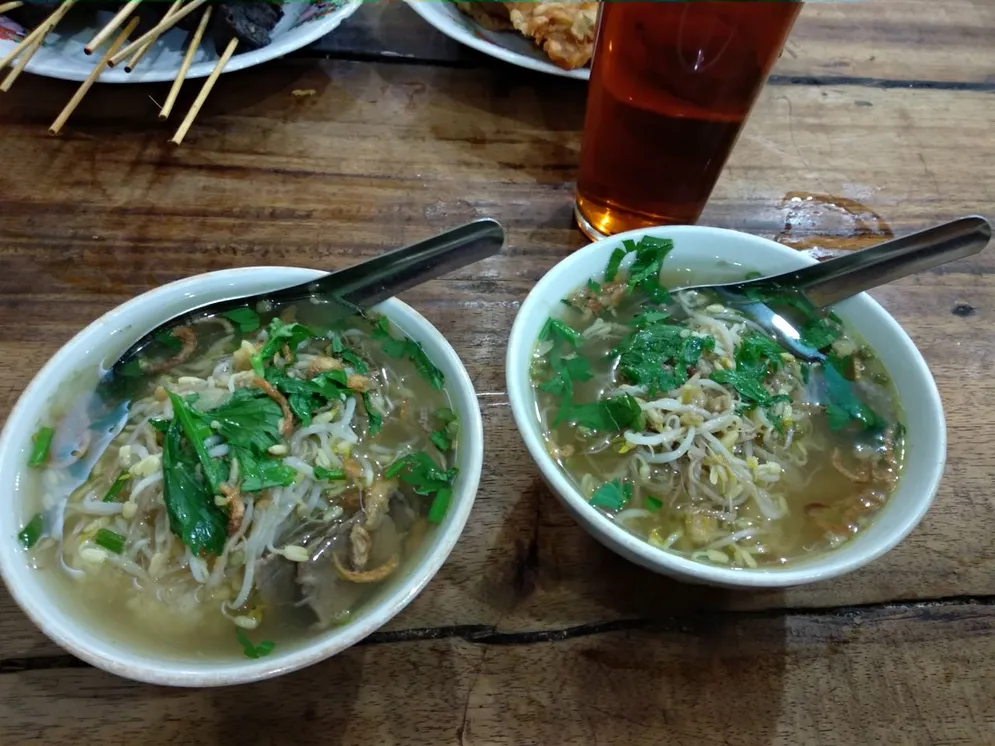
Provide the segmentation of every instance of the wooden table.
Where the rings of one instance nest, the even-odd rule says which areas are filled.
[[[163,86],[96,87],[57,140],[45,130],[75,86],[26,76],[0,103],[0,414],[5,414],[42,363],[81,326],[138,292],[185,275],[233,266],[276,264],[337,268],[476,216],[493,215],[509,228],[505,254],[405,295],[450,338],[471,373],[483,408],[487,438],[482,486],[467,530],[444,568],[415,602],[384,629],[336,658],[281,679],[227,690],[185,691],[139,685],[89,668],[41,636],[0,588],[0,743],[459,744],[995,744],[995,448],[995,250],[874,291],[919,344],[937,379],[949,421],[949,463],[936,503],[922,524],[901,546],[866,569],[836,581],[782,592],[736,593],[679,585],[630,565],[598,545],[569,518],[542,484],[514,429],[504,388],[503,352],[518,305],[538,276],[584,242],[570,215],[586,89],[579,83],[531,74],[461,49],[426,26],[405,6],[372,4],[322,44],[291,59],[223,77],[181,149],[166,145],[172,129],[154,122]],[[969,213],[995,211],[995,5],[989,0],[879,0],[807,6],[701,222],[773,236],[800,246],[851,247]],[[851,199],[881,217],[860,222],[842,209],[789,200],[793,192]]]

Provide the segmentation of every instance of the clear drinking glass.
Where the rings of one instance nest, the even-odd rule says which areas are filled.
[[[693,223],[697,220],[737,139],[743,125],[791,29],[802,3],[789,0],[673,1],[658,2],[602,2],[589,90],[575,208],[578,224],[589,237],[596,238],[650,225]]]

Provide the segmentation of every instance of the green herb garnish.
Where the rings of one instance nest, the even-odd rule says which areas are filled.
[[[347,475],[343,469],[330,469],[315,465],[313,468],[315,478],[319,480],[330,481],[339,481],[347,479]]]
[[[551,316],[547,320],[540,333],[539,338],[542,342],[548,339],[565,341],[574,347],[578,347],[581,345],[582,335],[561,320]]]
[[[211,458],[205,443],[205,438],[210,436],[211,428],[209,424],[205,423],[202,417],[188,406],[181,397],[172,392],[168,392],[174,413],[174,422],[178,422],[182,428],[187,440],[191,444],[198,459],[212,494],[219,494],[220,486],[225,480],[229,470],[220,459]]]
[[[95,543],[104,548],[116,554],[120,554],[124,551],[126,540],[124,536],[111,530],[104,528],[100,528],[95,535]]]
[[[618,272],[622,261],[628,252],[623,247],[616,247],[613,251],[606,266],[604,277],[605,283],[610,283],[614,281]]]
[[[24,549],[32,549],[42,536],[44,529],[44,521],[42,513],[37,513],[30,520],[18,534],[18,540]]]
[[[732,385],[743,399],[751,405],[769,407],[779,402],[786,402],[792,399],[787,395],[774,395],[768,391],[763,382],[767,375],[766,368],[744,368],[746,369],[728,370],[721,369],[713,371],[710,378],[718,383]]]
[[[578,405],[572,405],[558,415],[558,419],[570,421],[581,427],[594,431],[620,431],[637,422],[641,418],[642,412],[638,403],[631,395],[626,394],[591,403]]]
[[[661,500],[655,497],[651,496],[647,496],[645,499],[645,508],[651,512],[658,512],[662,508],[663,504]]]
[[[439,428],[430,434],[430,439],[440,451],[444,453],[453,450],[455,440],[458,436],[459,430],[459,424],[457,416],[451,408],[447,407],[443,407],[436,410],[433,414],[434,419],[440,424]]]
[[[629,482],[615,479],[602,485],[596,489],[589,500],[590,504],[610,512],[616,512],[622,509],[632,498],[632,486]]]
[[[275,647],[275,643],[271,641],[263,641],[256,645],[252,643],[244,629],[240,627],[236,627],[236,636],[243,649],[244,654],[247,658],[254,659],[261,658],[271,653]]]
[[[855,422],[863,429],[871,429],[881,426],[883,422],[872,409],[858,398],[852,385],[837,367],[838,363],[831,356],[823,365],[826,398],[825,409],[829,425],[831,430],[840,430]]]
[[[674,247],[673,240],[656,238],[651,236],[644,236],[634,247],[636,256],[630,268],[628,283],[629,291],[640,290],[652,301],[658,303],[667,303],[670,299],[670,293],[660,284],[660,275],[664,258]]]
[[[251,449],[258,454],[263,454],[272,446],[281,442],[280,425],[283,415],[282,408],[259,388],[240,388],[235,390],[225,402],[217,407],[201,414],[202,422],[208,426],[209,431],[216,422],[217,427],[212,429],[218,434],[231,446]]]
[[[288,486],[294,483],[298,474],[294,468],[284,465],[280,460],[271,458],[257,458],[250,449],[240,448],[234,448],[233,453],[238,462],[241,482],[240,487],[242,492],[247,493],[256,492],[274,487]]]
[[[286,324],[279,319],[275,318],[269,323],[267,341],[259,351],[252,355],[251,360],[252,367],[257,376],[264,377],[265,363],[271,361],[275,354],[282,349],[285,343],[293,353],[306,340],[320,336],[304,325],[295,322]]]
[[[244,335],[255,331],[259,329],[261,325],[260,315],[250,308],[239,308],[223,313],[222,316],[235,324],[238,328],[240,334]]]
[[[438,524],[442,522],[448,510],[452,495],[452,488],[448,487],[442,487],[435,495],[430,506],[427,518],[430,523]]]
[[[54,429],[50,427],[42,427],[32,436],[32,448],[27,465],[34,467],[41,467],[45,465],[49,458],[49,453],[54,434]]]
[[[419,374],[424,378],[437,390],[442,390],[444,386],[444,374],[428,357],[420,343],[406,337],[402,340],[392,336],[390,332],[390,324],[386,317],[381,317],[374,326],[371,335],[381,341],[382,348],[387,355],[394,358],[407,357],[414,365]]]
[[[369,425],[368,434],[372,437],[379,433],[383,424],[383,417],[372,407],[371,397],[368,392],[364,392],[361,396],[368,417]]]
[[[222,554],[227,538],[227,516],[215,503],[211,492],[198,475],[198,456],[189,445],[184,444],[184,429],[178,420],[173,420],[165,436],[162,459],[164,487],[163,495],[171,529],[193,553],[207,552],[216,556]]]
[[[573,383],[590,380],[592,376],[589,363],[585,358],[578,356],[563,358],[558,355],[551,355],[549,360],[555,376],[539,385],[540,389],[569,399],[573,396]]]
[[[103,502],[116,502],[123,488],[131,478],[131,476],[127,471],[123,471],[114,481],[103,498]]]
[[[413,488],[416,493],[434,498],[429,510],[428,521],[438,524],[444,517],[451,499],[453,484],[459,473],[459,468],[453,467],[444,471],[423,451],[418,451],[397,460],[385,470],[385,475],[388,479],[399,478]]]

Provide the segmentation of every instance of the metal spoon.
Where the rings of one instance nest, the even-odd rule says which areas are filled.
[[[238,296],[202,305],[167,320],[150,331],[130,347],[109,369],[103,384],[109,383],[108,378],[120,374],[122,368],[156,345],[162,337],[172,330],[208,316],[215,316],[241,308],[263,308],[270,311],[305,301],[311,306],[321,305],[326,313],[350,315],[361,309],[368,308],[405,290],[488,257],[500,251],[505,237],[503,227],[494,219],[484,218],[314,280],[287,288],[248,296]]]
[[[756,292],[797,293],[804,297],[817,309],[825,308],[866,290],[951,261],[977,254],[985,248],[992,236],[992,226],[981,216],[968,216],[798,270],[747,281],[677,288],[674,292],[694,290],[713,293],[761,326],[795,356],[811,362],[822,362],[825,358],[823,354],[802,343],[800,331],[791,320],[750,296]]]

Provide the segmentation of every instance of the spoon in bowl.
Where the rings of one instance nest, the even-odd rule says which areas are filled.
[[[807,267],[772,276],[737,282],[676,288],[674,292],[700,291],[717,295],[723,303],[736,309],[760,326],[796,357],[811,362],[824,362],[824,354],[802,342],[802,335],[797,325],[784,315],[771,308],[763,299],[773,295],[798,297],[816,309],[823,309],[869,289],[983,251],[992,237],[992,226],[981,216],[968,216]]]

